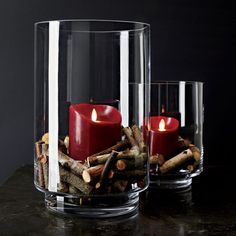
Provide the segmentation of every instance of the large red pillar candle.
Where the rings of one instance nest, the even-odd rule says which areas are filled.
[[[77,160],[85,160],[88,156],[103,150],[115,144],[121,140],[121,115],[119,111],[115,108],[111,106],[105,105],[83,104],[74,104],[70,106],[69,113],[69,152],[71,157]]]
[[[168,158],[169,157],[174,153],[177,146],[178,134],[179,121],[176,119],[171,117],[159,116],[152,116],[154,117],[150,117],[150,154],[153,155],[158,154],[156,153],[161,154]]]

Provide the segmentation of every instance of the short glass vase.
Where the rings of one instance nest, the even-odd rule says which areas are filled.
[[[203,83],[195,81],[162,81],[151,84],[151,112],[149,129],[150,131],[150,187],[165,189],[177,189],[190,188],[192,181],[192,177],[199,175],[203,169],[203,115],[204,111],[203,100]]]

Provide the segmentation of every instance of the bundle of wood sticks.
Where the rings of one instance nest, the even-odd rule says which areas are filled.
[[[68,149],[69,145],[68,135],[64,140],[58,140],[58,159],[60,182],[58,185],[58,191],[68,193],[77,193],[89,195],[94,194],[119,193],[136,188],[143,188],[146,184],[148,156],[147,147],[144,141],[143,134],[137,125],[133,125],[132,127],[125,127],[122,131],[123,133],[122,140],[113,146],[87,157],[87,159],[83,162],[77,161],[70,157]],[[50,144],[48,142],[48,133],[45,133],[40,140],[35,143],[36,160],[36,181],[38,186],[43,189],[48,189],[48,148]]]

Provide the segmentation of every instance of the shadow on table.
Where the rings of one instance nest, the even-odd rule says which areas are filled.
[[[146,192],[141,194],[140,197],[140,210],[145,216],[152,217],[160,218],[160,217],[163,212],[166,214],[184,214],[191,210],[192,202],[192,194],[191,187],[187,188],[189,189],[175,190],[168,190],[170,189],[162,190],[154,188],[150,189]]]

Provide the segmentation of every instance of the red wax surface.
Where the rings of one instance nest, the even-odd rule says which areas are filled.
[[[151,117],[150,118],[150,154],[153,155],[157,154],[161,154],[168,158],[169,157],[174,153],[177,146],[178,134],[179,121],[176,119],[171,117],[159,116],[153,116]],[[165,131],[160,131],[159,129],[159,125],[162,118],[165,122]]]
[[[111,106],[105,105],[83,104],[72,104],[69,109],[69,151],[70,155],[73,159],[80,160],[85,160],[88,156],[101,151],[115,144],[121,140],[121,115],[119,111],[115,108]],[[92,121],[91,115],[94,108],[97,113],[97,121]]]

